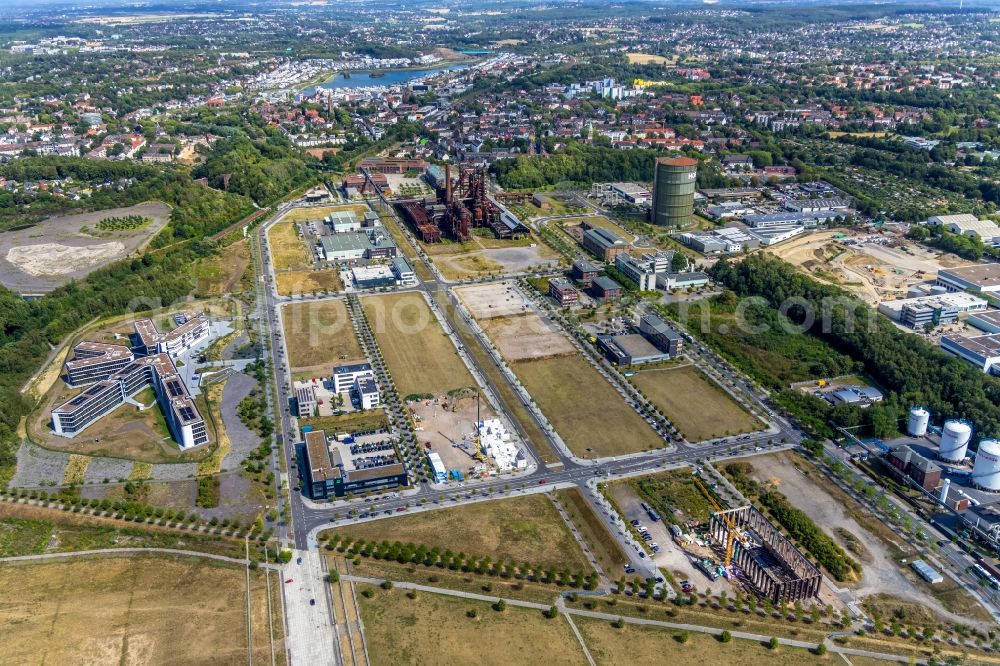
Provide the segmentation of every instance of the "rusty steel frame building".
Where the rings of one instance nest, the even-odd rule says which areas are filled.
[[[732,523],[753,542],[747,547],[737,538],[732,562],[740,569],[742,574],[760,594],[775,603],[799,601],[818,596],[823,574],[754,506],[745,506],[713,514],[711,521],[711,535],[720,543],[725,544],[729,534],[728,522]]]

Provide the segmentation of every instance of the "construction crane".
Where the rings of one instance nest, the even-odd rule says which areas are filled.
[[[488,459],[482,449],[481,440],[481,427],[480,396],[477,390],[476,400],[477,404],[476,437],[475,444],[476,453],[474,457],[482,463],[487,465]]]
[[[698,477],[693,477],[694,483],[715,509],[719,516],[726,525],[728,529],[727,534],[724,565],[726,571],[730,568],[736,540],[738,539],[745,546],[748,540],[745,535],[741,532],[735,522],[716,501],[714,496]]]

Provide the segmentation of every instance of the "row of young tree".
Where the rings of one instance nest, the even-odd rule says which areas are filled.
[[[721,260],[711,270],[712,277],[739,295],[763,297],[771,308],[779,308],[807,334],[823,340],[836,350],[852,358],[881,386],[896,395],[890,397],[897,404],[921,404],[940,417],[958,417],[970,420],[982,436],[1000,436],[1000,380],[983,373],[961,359],[944,353],[923,339],[898,329],[886,318],[876,315],[870,307],[837,287],[822,284],[797,272],[789,263],[764,255],[753,255],[736,262]]]

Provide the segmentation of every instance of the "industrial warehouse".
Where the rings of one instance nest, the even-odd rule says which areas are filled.
[[[134,347],[83,341],[73,348],[74,358],[64,364],[65,380],[71,386],[90,386],[80,394],[52,409],[52,426],[55,433],[65,437],[73,437],[130,400],[133,396],[148,387],[152,388],[163,411],[169,430],[183,450],[208,443],[209,439],[205,423],[174,363],[174,359],[210,337],[211,326],[204,314],[189,318],[185,315],[176,315],[175,320],[179,325],[172,331],[160,334],[151,320],[141,320],[135,323]]]

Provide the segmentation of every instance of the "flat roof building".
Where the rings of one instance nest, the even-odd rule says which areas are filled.
[[[322,236],[320,240],[323,255],[327,261],[335,262],[362,259],[389,258],[397,256],[397,248],[394,242],[385,230],[381,226],[359,231],[340,233]]]
[[[394,286],[397,284],[397,278],[391,267],[384,265],[372,265],[370,266],[357,266],[351,269],[352,279],[357,289],[370,289]]]
[[[134,354],[129,348],[122,346],[88,341],[84,341],[77,344],[73,349],[73,359],[68,361],[63,365],[67,384],[71,386],[81,386],[105,379],[128,366],[134,359]]]
[[[691,289],[707,285],[711,280],[710,276],[706,273],[697,271],[684,271],[686,272],[659,274],[657,277],[657,287],[662,290],[683,289]]]
[[[579,294],[575,287],[567,280],[563,278],[554,278],[549,281],[549,294],[562,306],[568,306],[579,301]]]
[[[374,409],[380,405],[380,394],[375,380],[371,377],[361,377],[355,380],[354,389],[358,396],[360,405],[362,410]]]
[[[682,348],[682,336],[663,321],[659,316],[652,314],[642,315],[639,324],[639,330],[656,348],[672,357],[676,357]]]
[[[933,216],[927,219],[927,223],[932,226],[941,226],[953,233],[970,237],[977,238],[987,245],[991,245],[1000,242],[1000,227],[991,220],[978,218],[974,215],[968,214],[954,214],[950,215]]]
[[[797,211],[793,212],[768,213],[745,216],[744,221],[751,227],[756,228],[783,225],[799,225],[807,227],[812,227],[844,215],[843,211]]]
[[[404,256],[396,256],[391,263],[392,270],[398,282],[403,285],[408,286],[414,285],[418,282],[414,271]]]
[[[974,293],[1000,295],[1000,263],[992,263],[988,264],[975,264],[955,268],[939,269],[935,284],[943,286],[949,291],[968,291]]]
[[[680,238],[681,242],[704,254],[724,253],[729,254],[737,253],[758,248],[760,244],[760,239],[742,228],[736,227],[725,227],[725,228],[681,234]]]
[[[987,300],[962,292],[939,294],[883,302],[879,304],[878,311],[893,320],[915,329],[943,324],[952,323],[962,314],[987,310]]]
[[[302,462],[300,467],[306,492],[312,499],[327,499],[333,497],[343,497],[350,493],[373,491],[383,491],[390,488],[407,485],[408,481],[404,465],[398,461],[392,441],[381,435],[366,437],[364,442],[358,442],[355,436],[346,436],[342,442],[330,439],[323,430],[312,430],[304,434],[304,442],[296,447]]]
[[[209,320],[204,314],[200,313],[189,318],[184,314],[176,320],[180,323],[173,330],[163,333],[159,332],[153,321],[149,319],[138,320],[134,324],[135,336],[137,343],[134,349],[139,355],[149,355],[159,353],[166,353],[175,359],[209,337],[211,333]]]
[[[1000,376],[1000,332],[979,336],[965,336],[958,334],[945,334],[940,340],[939,345],[942,350],[960,357],[973,364],[983,372]]]
[[[51,413],[53,430],[58,435],[71,438],[120,406],[129,398],[147,387],[152,387],[163,413],[169,430],[182,449],[186,449],[208,443],[209,439],[205,423],[170,357],[166,352],[135,359],[125,367],[102,378],[83,392],[53,409]]]
[[[1000,310],[990,310],[988,311],[976,312],[972,314],[967,318],[966,323],[987,333],[1000,333]]]
[[[792,199],[784,202],[784,208],[789,211],[799,212],[842,211],[846,211],[850,206],[851,201],[841,198],[817,198],[815,199]]]
[[[665,353],[659,349],[642,335],[638,334],[628,334],[624,335],[598,335],[598,344],[611,360],[619,365],[634,365],[670,359],[669,354]]]
[[[653,261],[648,261],[637,258],[627,253],[621,253],[615,259],[615,267],[621,274],[632,282],[641,291],[652,291],[656,289],[658,265]],[[669,261],[662,268],[662,272],[669,270]]]
[[[573,262],[571,272],[571,278],[589,287],[593,280],[600,272],[598,267],[586,259],[580,259]]]
[[[317,404],[315,389],[311,383],[297,383],[295,387],[296,405],[297,414],[299,418],[309,418],[315,415]]]
[[[334,392],[336,393],[349,392],[359,378],[374,378],[374,373],[372,367],[369,363],[358,363],[334,367],[332,373],[332,381]]]

